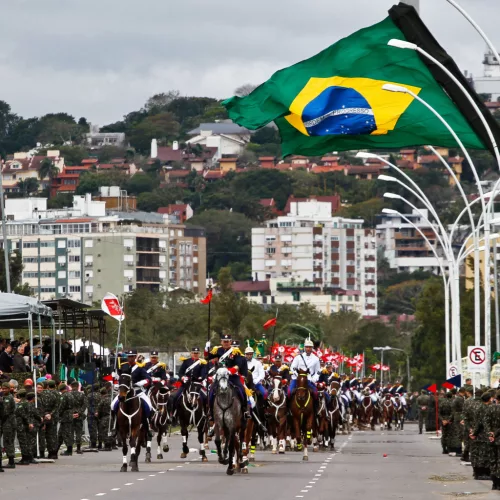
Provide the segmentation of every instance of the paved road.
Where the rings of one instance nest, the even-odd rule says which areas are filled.
[[[171,443],[171,450],[162,462],[155,461],[151,464],[140,463],[140,473],[120,473],[121,457],[120,451],[83,454],[83,456],[61,457],[56,464],[43,464],[17,468],[0,475],[0,498],[34,498],[38,500],[87,500],[103,497],[116,500],[156,499],[165,496],[184,499],[199,498],[206,500],[235,500],[276,500],[312,497],[316,500],[399,499],[405,500],[454,497],[466,492],[475,493],[474,498],[498,498],[497,492],[490,492],[491,482],[471,480],[471,468],[460,465],[459,459],[441,455],[440,442],[429,439],[430,435],[418,435],[416,426],[409,424],[404,432],[356,432],[351,436],[338,436],[336,452],[310,453],[310,462],[302,462],[300,454],[273,455],[269,452],[257,452],[257,463],[249,468],[249,475],[225,476],[225,466],[218,465],[216,455],[208,454],[209,462],[201,464],[196,454],[185,460],[180,459],[180,440],[176,436]]]

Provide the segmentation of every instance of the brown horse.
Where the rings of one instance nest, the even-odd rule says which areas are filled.
[[[320,447],[325,447],[328,439],[328,414],[327,401],[325,395],[326,388],[318,389],[318,409],[316,413],[316,423],[314,431],[313,447],[313,451],[319,451]]]
[[[119,395],[118,397],[119,405],[117,413],[117,430],[122,444],[123,458],[123,463],[121,468],[121,472],[127,472],[127,458],[128,452],[127,439],[129,440],[130,450],[130,464],[132,472],[138,472],[138,458],[140,454],[141,445],[145,444],[146,432],[146,428],[142,425],[143,413],[141,402],[138,395],[136,395],[132,384],[132,378],[130,374],[121,374],[119,378]]]
[[[311,444],[314,421],[314,405],[313,396],[308,386],[308,379],[307,372],[299,370],[296,382],[297,382],[295,391],[291,398],[290,409],[292,417],[293,433],[297,443],[297,448],[299,451],[303,449],[303,460],[308,461],[308,454],[307,445]]]
[[[369,394],[364,393],[362,397],[361,402],[358,407],[358,426],[360,430],[365,429],[369,426],[371,426],[374,407],[372,400]]]
[[[286,395],[283,386],[283,379],[281,375],[277,375],[272,378],[272,383],[268,398],[268,405],[266,412],[268,419],[268,431],[271,438],[272,454],[276,454],[279,449],[279,454],[284,454],[286,446],[287,424],[287,406]]]
[[[381,403],[381,424],[380,429],[383,431],[386,425],[388,430],[392,430],[392,421],[394,414],[395,409],[392,400],[392,394],[386,394],[383,399]]]
[[[404,424],[406,412],[405,407],[403,406],[399,396],[398,393],[395,397],[395,400],[397,408],[395,410],[395,422],[396,430],[404,430]]]
[[[150,396],[153,408],[155,412],[151,420],[151,430],[157,434],[157,459],[162,460],[163,458],[162,449],[164,453],[169,451],[168,436],[171,423],[171,419],[169,413],[168,406],[170,395],[170,390],[159,383],[156,383],[153,387]],[[146,462],[151,462],[151,442],[148,440],[147,445]]]
[[[340,403],[339,398],[337,393],[339,385],[338,382],[333,381],[331,384],[329,390],[330,398],[330,402],[327,406],[328,418],[328,438],[331,450],[334,451],[336,433],[342,419],[340,411]],[[329,443],[326,440],[325,445]]]

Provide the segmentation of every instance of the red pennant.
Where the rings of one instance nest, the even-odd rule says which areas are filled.
[[[208,293],[205,298],[204,298],[199,301],[203,304],[207,304],[211,302],[212,298],[212,293],[213,295],[212,289],[209,289]]]
[[[273,326],[275,326],[277,323],[277,319],[276,317],[269,320],[265,323],[264,322],[263,328],[266,330]]]

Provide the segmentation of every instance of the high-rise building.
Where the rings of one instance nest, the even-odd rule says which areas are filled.
[[[267,303],[295,303],[308,301],[323,312],[328,314],[342,310],[354,310],[365,316],[373,316],[377,314],[377,266],[375,230],[363,228],[363,220],[331,217],[331,204],[314,200],[307,203],[291,203],[289,214],[266,222],[264,227],[254,228],[252,232],[252,272],[254,281],[270,281],[271,297]]]

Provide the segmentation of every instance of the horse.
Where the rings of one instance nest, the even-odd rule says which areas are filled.
[[[360,430],[364,429],[371,424],[374,406],[370,395],[365,393],[362,398],[360,403],[358,407],[358,427]]]
[[[272,454],[284,454],[286,446],[287,420],[287,412],[288,414],[286,395],[282,387],[283,383],[283,379],[281,375],[277,375],[272,378],[272,384],[268,398],[268,405],[266,412],[268,423],[268,431],[271,438]]]
[[[143,415],[143,411],[140,399],[135,393],[132,383],[132,375],[124,373],[120,375],[118,383],[119,395],[118,394],[119,407],[117,413],[117,430],[122,443],[123,459],[123,463],[120,472],[127,472],[127,456],[128,452],[127,439],[129,439],[130,451],[130,464],[132,472],[138,472],[138,458],[140,454],[141,445],[145,443],[146,435],[146,428],[142,425]]]
[[[313,396],[309,390],[307,372],[299,370],[297,377],[297,385],[290,404],[290,409],[292,416],[293,429],[295,438],[297,443],[297,448],[299,451],[303,449],[303,460],[308,462],[308,454],[307,445],[311,443],[314,420],[314,405]]]
[[[337,429],[342,420],[340,410],[340,405],[339,398],[337,394],[338,386],[339,386],[338,382],[332,382],[329,389],[330,398],[330,402],[327,406],[327,414],[328,428],[327,435],[329,441],[325,440],[325,447],[328,441],[330,445],[330,450],[333,451],[335,446],[335,440]]]
[[[349,395],[346,390],[345,392],[342,392],[338,399],[340,405],[341,419],[342,433],[343,435],[347,434],[351,434],[351,416],[352,418],[351,404],[349,400]],[[333,382],[331,385],[339,383]]]
[[[325,395],[326,388],[322,387],[324,388],[318,389],[318,396],[319,406],[318,410],[316,414],[316,424],[315,428],[313,432],[314,436],[313,445],[313,452],[319,451],[320,447],[326,448],[326,443],[328,439],[328,418],[327,403]]]
[[[202,389],[202,382],[190,378],[184,385],[184,389],[181,396],[177,400],[177,404],[176,413],[178,417],[183,441],[180,458],[186,458],[189,453],[189,448],[187,444],[189,435],[188,427],[191,426],[197,429],[199,445],[200,445],[199,452],[203,463],[208,461],[206,455],[204,445],[204,438],[206,423],[205,405],[200,394]]]
[[[245,426],[243,422],[243,415],[240,397],[237,393],[238,389],[229,382],[230,373],[227,368],[222,367],[217,370],[215,381],[215,398],[213,407],[213,411],[215,438],[219,463],[228,466],[226,471],[227,475],[234,475],[234,470],[233,463],[235,452],[237,456],[238,467],[243,474],[248,474],[248,464],[243,458],[241,444],[244,438]],[[222,434],[225,439],[224,451],[222,450]]]
[[[380,430],[383,430],[386,425],[388,430],[392,430],[391,426],[395,408],[392,401],[392,395],[387,393],[381,403],[381,421]]]
[[[400,396],[396,394],[395,399],[397,408],[396,408],[394,413],[395,415],[395,420],[396,430],[404,430],[404,425],[405,417],[406,413],[405,408],[402,404],[400,400]]]
[[[151,420],[151,430],[157,434],[157,459],[162,460],[163,458],[162,449],[164,453],[169,451],[168,436],[171,420],[168,407],[170,395],[170,390],[160,384],[155,384],[151,392],[150,397],[155,412]],[[146,462],[151,462],[151,442],[148,441],[147,445]]]

